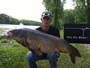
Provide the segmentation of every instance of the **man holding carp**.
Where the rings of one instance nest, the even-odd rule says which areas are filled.
[[[60,55],[59,50],[56,48],[54,53],[44,54],[43,52],[43,54],[39,56],[32,50],[28,53],[26,57],[28,61],[29,65],[29,68],[37,68],[37,66],[36,61],[40,60],[44,60],[45,59],[49,60],[50,64],[50,67],[52,68],[56,68],[58,59]],[[52,16],[50,12],[48,11],[44,11],[41,16],[41,18],[42,26],[36,29],[36,30],[49,34],[59,37],[60,37],[59,31],[56,27],[52,26],[50,26],[50,24],[52,21]],[[36,45],[37,45],[37,44],[36,43]]]

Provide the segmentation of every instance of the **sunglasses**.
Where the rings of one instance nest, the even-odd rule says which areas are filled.
[[[43,13],[42,16],[47,16],[51,17],[51,13]]]

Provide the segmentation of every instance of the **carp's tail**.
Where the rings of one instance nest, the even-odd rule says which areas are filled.
[[[76,48],[71,45],[70,45],[65,48],[60,48],[59,51],[61,52],[68,53],[70,56],[72,63],[74,63],[75,65],[76,59],[75,61],[76,56],[81,57],[80,53],[79,52]]]
[[[80,53],[79,52],[76,48],[72,47],[73,48],[69,51],[71,51],[69,55],[70,55],[71,60],[74,64],[76,62],[75,59],[76,56],[81,57]]]
[[[75,63],[75,60],[76,56],[81,57],[80,53],[79,53],[78,49],[77,49],[66,41],[65,40],[61,40],[60,38],[60,41],[57,46],[58,50],[61,52],[68,53],[70,56],[72,63]]]

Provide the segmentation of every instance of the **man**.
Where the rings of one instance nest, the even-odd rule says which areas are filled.
[[[29,65],[29,68],[37,68],[37,66],[36,61],[41,60],[48,59],[50,63],[51,68],[56,68],[57,62],[60,55],[58,50],[56,47],[55,52],[55,53],[44,54],[40,56],[39,56],[35,53],[32,51],[28,53],[26,57],[28,61]],[[51,20],[52,22],[52,17],[50,12],[46,11],[42,13],[41,18],[42,26],[36,29],[42,32],[44,32],[55,36],[60,37],[59,31],[56,27],[52,26],[50,26]],[[36,43],[36,45],[37,45],[37,44]]]

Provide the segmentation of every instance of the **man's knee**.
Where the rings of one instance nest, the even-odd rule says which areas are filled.
[[[52,59],[59,58],[60,54],[58,53],[50,53],[50,55],[49,53],[47,57]]]
[[[33,56],[31,52],[29,52],[29,54],[28,52],[26,56],[27,60],[29,60],[29,61],[33,59]]]

